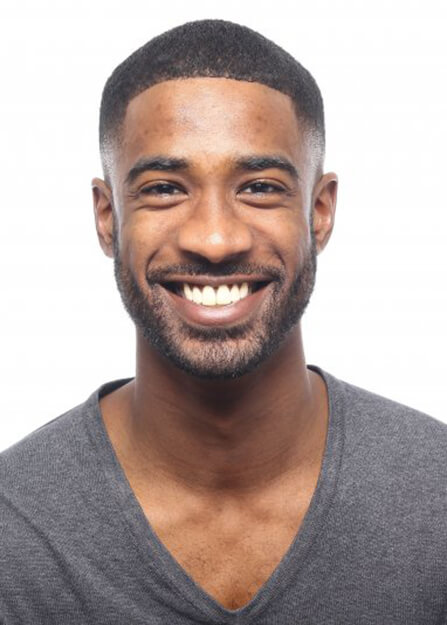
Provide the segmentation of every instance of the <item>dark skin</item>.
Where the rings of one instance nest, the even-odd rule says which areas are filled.
[[[158,351],[137,327],[136,379],[100,400],[106,430],[131,486],[155,532],[174,558],[210,596],[230,610],[247,604],[274,571],[296,535],[316,487],[325,446],[328,415],[326,387],[320,376],[306,367],[299,321],[278,348],[255,368],[235,379],[192,376]],[[306,128],[297,118],[290,97],[264,85],[222,78],[198,78],[163,82],[146,90],[129,103],[118,147],[110,150],[108,180],[93,179],[96,227],[103,252],[113,258],[113,222],[122,262],[133,274],[150,307],[152,291],[145,278],[147,269],[205,260],[215,266],[230,260],[283,269],[285,277],[284,294],[310,250],[312,219],[317,254],[325,247],[333,228],[338,178],[331,172],[323,175]],[[219,359],[236,359],[254,345],[250,332],[263,324],[260,310],[251,313],[249,334],[238,340],[226,339],[225,350],[211,358],[205,344],[183,332],[176,310],[164,298],[164,312],[174,345],[193,366],[220,366]],[[272,166],[256,171],[242,170],[235,165],[238,156],[276,154],[291,162],[300,175]],[[143,170],[131,182],[125,179],[139,159],[161,154],[187,161],[182,171]],[[150,193],[140,191],[156,185]]]

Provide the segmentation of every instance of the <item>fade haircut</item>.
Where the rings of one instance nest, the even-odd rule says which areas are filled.
[[[263,84],[290,96],[294,103],[297,117],[310,133],[315,164],[319,166],[324,156],[325,134],[323,100],[317,84],[311,74],[292,56],[276,44],[250,28],[229,21],[205,19],[186,23],[163,33],[147,42],[116,67],[106,83],[103,91],[100,110],[100,149],[104,172],[107,178],[109,149],[114,147],[119,135],[129,102],[146,89],[160,82],[176,79],[199,77],[222,77]]]

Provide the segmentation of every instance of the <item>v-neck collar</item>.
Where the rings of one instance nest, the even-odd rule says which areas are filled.
[[[110,496],[114,497],[141,554],[143,562],[147,562],[148,570],[154,566],[152,556],[159,559],[158,574],[163,574],[177,600],[179,595],[197,611],[203,614],[203,623],[216,622],[229,625],[250,623],[262,611],[278,598],[292,580],[302,572],[313,543],[317,537],[322,538],[325,520],[334,496],[342,454],[344,435],[344,418],[343,395],[337,391],[338,380],[313,364],[307,367],[318,373],[326,383],[329,402],[329,413],[326,443],[317,484],[308,508],[295,537],[275,569],[248,604],[235,610],[225,608],[195,582],[164,545],[154,531],[135,495],[114,450],[105,426],[99,403],[100,398],[132,380],[133,378],[120,379],[104,384],[95,391],[86,402],[88,419],[86,423],[95,446],[100,470],[104,472],[110,487]]]

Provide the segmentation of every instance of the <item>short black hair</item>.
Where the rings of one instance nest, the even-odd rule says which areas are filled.
[[[151,86],[168,80],[197,77],[223,77],[263,84],[284,93],[292,98],[298,118],[305,122],[315,136],[320,157],[324,152],[325,134],[323,101],[318,85],[310,73],[292,56],[276,44],[250,28],[224,20],[206,19],[186,23],[165,32],[149,41],[117,66],[105,84],[102,96],[100,112],[100,146],[104,166],[106,149],[118,135],[129,101]]]

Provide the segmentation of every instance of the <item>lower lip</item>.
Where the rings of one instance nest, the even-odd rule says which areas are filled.
[[[168,297],[179,313],[186,321],[200,325],[211,326],[217,326],[234,324],[246,320],[246,318],[255,313],[265,299],[271,287],[272,282],[235,303],[221,306],[206,306],[194,303],[185,298],[162,287],[164,292]]]

